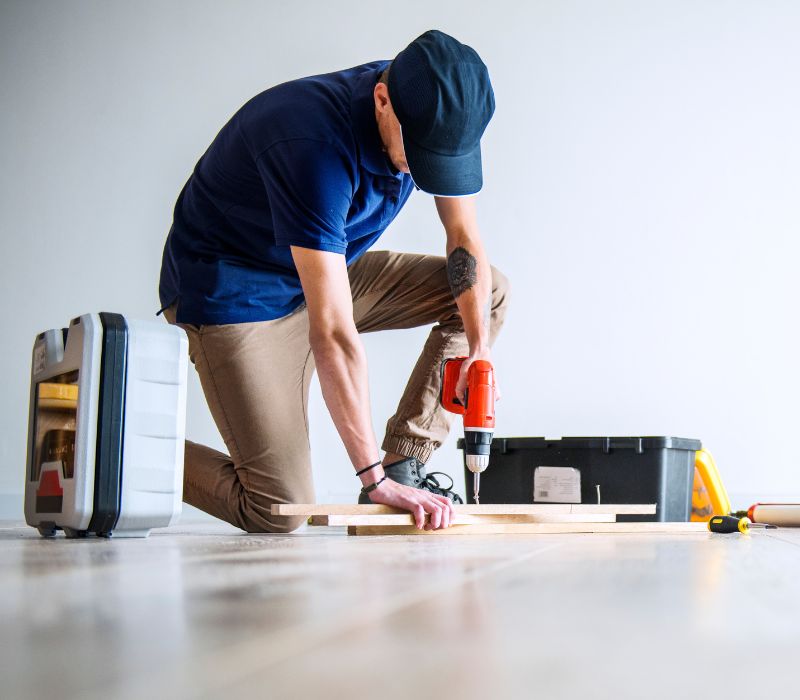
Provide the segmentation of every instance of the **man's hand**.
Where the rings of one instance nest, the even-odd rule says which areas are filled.
[[[455,513],[451,502],[448,498],[434,494],[424,490],[406,486],[387,478],[376,489],[368,494],[373,503],[386,505],[410,511],[414,518],[417,529],[427,530],[444,528],[449,527],[454,518]],[[426,514],[430,514],[430,521],[426,524]]]
[[[487,348],[485,351],[475,355],[471,355],[462,363],[456,388],[456,395],[460,401],[464,404],[465,392],[467,385],[468,370],[471,364],[477,360],[486,360],[493,364],[490,351]],[[499,387],[496,382],[496,371],[495,373],[495,401],[499,401],[501,397],[501,393]]]

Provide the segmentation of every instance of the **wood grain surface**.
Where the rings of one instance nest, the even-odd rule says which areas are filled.
[[[500,534],[569,534],[573,533],[634,534],[691,534],[708,533],[707,524],[694,522],[672,522],[668,523],[654,522],[639,522],[635,523],[552,523],[457,525],[438,530],[420,530],[414,527],[404,526],[348,526],[348,534],[359,536],[409,535],[442,536]]]
[[[566,514],[594,514],[641,515],[656,514],[656,504],[481,504],[479,505],[453,505],[456,514],[482,515],[543,515]],[[407,511],[382,505],[372,504],[273,504],[271,508],[271,515],[297,515],[309,516],[321,515],[370,515],[407,514]]]
[[[616,521],[616,515],[611,513],[599,514],[512,514],[478,515],[462,513],[457,513],[452,525],[518,524],[533,523],[573,523],[577,522],[612,523]],[[415,521],[412,515],[408,513],[399,513],[395,514],[334,515],[311,515],[310,524],[314,526],[414,526]]]

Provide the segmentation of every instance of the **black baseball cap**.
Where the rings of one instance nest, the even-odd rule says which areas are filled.
[[[443,196],[461,196],[477,193],[483,184],[480,144],[480,139],[494,112],[495,100],[487,68],[475,50],[439,30],[430,30],[423,34],[397,55],[389,68],[388,91],[393,108],[401,126],[406,157],[413,180],[419,188],[431,194]]]

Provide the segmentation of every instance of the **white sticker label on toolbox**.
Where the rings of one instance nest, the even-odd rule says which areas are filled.
[[[581,503],[580,472],[577,468],[567,467],[539,466],[534,469],[533,502]]]
[[[37,344],[34,351],[33,368],[33,373],[38,374],[46,369],[46,344],[43,342]]]

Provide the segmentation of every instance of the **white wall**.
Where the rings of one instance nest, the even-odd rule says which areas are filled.
[[[741,506],[753,497],[800,497],[796,433],[800,421],[797,326],[800,168],[799,5],[790,0],[753,2],[592,2],[338,2],[18,2],[0,7],[0,153],[0,303],[4,384],[0,400],[0,515],[19,517],[24,465],[30,348],[35,334],[89,310],[112,310],[147,319],[157,310],[156,288],[161,249],[176,196],[194,164],[222,124],[249,97],[276,82],[392,56],[426,28],[438,27],[476,47],[490,68],[499,107],[484,139],[485,189],[480,198],[480,218],[491,259],[513,280],[513,308],[494,354],[505,398],[498,408],[498,435],[617,435],[666,434],[700,438],[715,454],[727,485]],[[380,435],[426,334],[420,330],[367,336],[375,425]],[[310,418],[319,499],[352,498],[357,485],[315,386]],[[430,198],[417,193],[382,242],[384,248],[441,253],[444,242]],[[192,376],[188,432],[193,439],[222,446]],[[430,464],[458,475],[460,463],[453,436]]]

